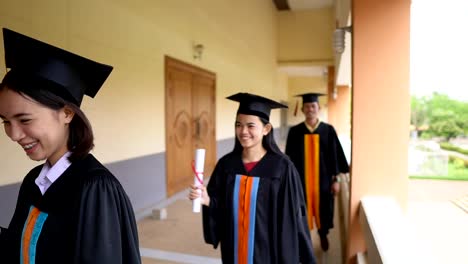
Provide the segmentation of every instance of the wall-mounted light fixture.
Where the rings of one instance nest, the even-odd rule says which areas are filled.
[[[333,36],[333,50],[334,50],[336,54],[341,54],[344,52],[345,48],[345,33],[347,32],[351,33],[352,31],[352,27],[350,26],[346,26],[348,27],[343,27],[335,29]]]
[[[203,53],[204,49],[204,45],[202,44],[193,44],[193,48],[192,46],[193,52],[193,58],[196,59],[201,60],[202,58]]]

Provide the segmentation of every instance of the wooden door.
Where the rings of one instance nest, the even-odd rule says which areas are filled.
[[[206,149],[205,166],[205,178],[210,175],[216,162],[215,114],[215,88],[216,78],[215,74],[166,56],[165,62],[166,78],[166,141],[167,195],[170,196],[178,192],[187,188],[193,181],[193,175],[191,164],[194,157],[194,151],[197,147]]]

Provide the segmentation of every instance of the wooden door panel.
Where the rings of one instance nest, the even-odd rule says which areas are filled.
[[[167,95],[168,109],[167,116],[168,118],[166,124],[171,128],[166,130],[168,131],[168,139],[166,151],[167,155],[166,158],[171,161],[185,161],[185,164],[178,162],[168,162],[167,193],[171,195],[182,189],[187,187],[187,183],[191,181],[193,176],[191,171],[190,162],[192,155],[192,133],[193,135],[192,126],[191,105],[192,89],[192,74],[173,68],[169,68],[169,83],[168,81],[169,90]]]
[[[191,163],[194,158],[194,150],[197,148],[206,148],[205,167],[205,175],[210,175],[216,163],[215,106],[216,75],[212,73],[166,56],[165,66],[166,70],[166,141],[167,195],[170,196],[178,192],[187,188],[193,181],[193,176]]]
[[[206,149],[205,166],[205,175],[209,176],[214,168],[216,161],[216,151],[215,121],[215,97],[215,79],[205,76],[195,75],[193,81],[193,86],[192,95],[194,99],[192,107],[195,123],[195,127],[194,148],[202,148]]]

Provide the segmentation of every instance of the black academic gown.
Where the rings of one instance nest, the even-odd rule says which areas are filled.
[[[207,189],[210,197],[210,207],[203,206],[203,224],[205,241],[216,248],[220,242],[222,259],[224,264],[235,263],[315,263],[312,245],[307,220],[303,195],[301,190],[299,177],[296,170],[291,162],[285,155],[268,152],[249,173],[245,170],[240,154],[230,153],[219,160],[210,179]],[[240,262],[247,259],[253,262]]]
[[[102,164],[89,154],[85,159],[73,162],[70,166],[49,188],[43,196],[35,182],[41,170],[42,165],[31,170],[25,178],[20,189],[16,208],[8,230],[1,234],[0,262],[7,264],[20,263],[20,257],[26,264],[26,258],[34,258],[36,264],[92,264],[117,264],[121,263],[130,264],[141,263],[139,251],[137,228],[132,207],[124,190],[118,181]],[[27,237],[27,233],[33,234]]]
[[[319,205],[321,229],[326,233],[328,229],[333,228],[334,201],[334,197],[331,192],[332,178],[339,173],[345,173],[349,172],[349,167],[341,145],[334,128],[330,125],[321,121],[319,125],[313,132],[309,131],[304,122],[290,128],[287,139],[285,152],[290,158],[296,167],[301,177],[302,186],[305,194],[304,163],[304,134],[319,134],[320,154],[320,166],[319,170],[320,176],[320,185],[319,189],[320,195],[320,203]]]

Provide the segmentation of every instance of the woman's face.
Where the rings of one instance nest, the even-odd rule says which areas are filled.
[[[263,136],[267,135],[270,132],[271,128],[270,124],[264,125],[258,116],[242,114],[238,114],[235,125],[236,136],[240,143],[244,149],[249,148],[262,147],[262,142]]]
[[[69,129],[69,123],[71,122],[73,115],[68,109],[54,110],[40,104],[29,97],[21,95],[18,93],[7,88],[4,88],[0,90],[0,117],[3,121],[4,128],[7,135],[12,141],[16,142],[22,147],[26,154],[30,159],[38,161],[47,159],[52,165],[68,151],[67,144]]]

